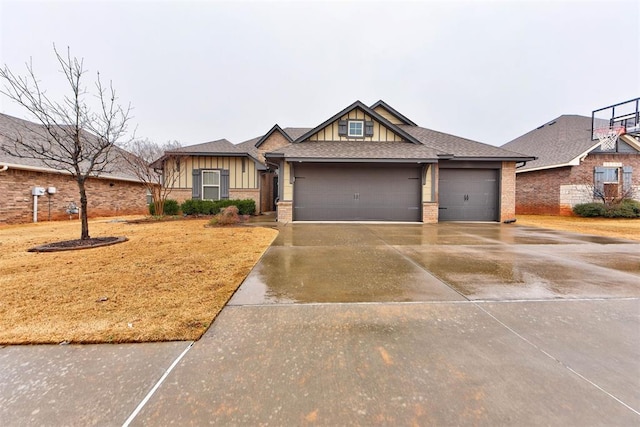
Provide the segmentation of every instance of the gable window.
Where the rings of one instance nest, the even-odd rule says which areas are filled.
[[[348,132],[347,136],[350,137],[363,137],[364,135],[364,121],[360,120],[349,120],[348,123]]]
[[[207,200],[220,200],[220,170],[202,170],[202,199]]]

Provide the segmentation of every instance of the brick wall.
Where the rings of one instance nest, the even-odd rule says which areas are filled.
[[[503,162],[502,164],[500,189],[501,193],[500,198],[500,221],[502,222],[515,219],[516,209],[516,187],[515,162]]]
[[[57,192],[50,196],[46,195],[38,197],[38,221],[57,220],[69,219],[66,209],[72,201],[79,207],[80,203],[77,183],[69,175],[10,169],[4,172],[0,172],[0,223],[10,224],[32,222],[33,218],[33,203],[32,188],[37,186],[46,188],[55,187]],[[146,189],[140,184],[116,180],[100,179],[89,179],[87,183],[88,213],[89,217],[141,214],[147,214]]]
[[[427,224],[438,223],[438,203],[430,202],[423,202],[422,207],[422,222]]]
[[[632,184],[636,188],[640,186],[640,154],[592,154],[587,156],[579,166],[571,166],[538,171],[526,172],[517,174],[516,201],[516,214],[525,214],[572,215],[572,208],[574,204],[594,201],[588,196],[589,192],[588,187],[593,185],[594,168],[607,162],[616,163],[633,167]],[[640,194],[635,194],[636,199],[640,198]]]
[[[292,201],[281,201],[277,203],[277,221],[283,223],[292,222]]]
[[[280,132],[276,131],[271,134],[258,148],[259,157],[260,161],[265,162],[264,153],[267,152],[272,151],[290,144],[289,142]]]

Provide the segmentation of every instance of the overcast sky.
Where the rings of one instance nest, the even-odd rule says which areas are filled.
[[[184,146],[224,138],[237,143],[266,133],[276,123],[283,127],[314,127],[358,99],[368,105],[382,99],[421,126],[495,145],[503,144],[562,114],[590,115],[594,109],[640,96],[640,1],[507,1],[322,2],[118,1],[0,1],[0,63],[23,75],[25,62],[31,57],[37,74],[51,93],[59,93],[62,82],[51,46],[70,47],[73,55],[82,58],[92,80],[98,70],[103,78],[112,80],[121,102],[133,105],[136,135],[158,141],[177,140]],[[29,119],[24,111],[0,96],[0,112]]]

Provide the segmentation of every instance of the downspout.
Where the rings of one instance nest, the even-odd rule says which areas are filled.
[[[7,171],[9,167],[7,167],[9,166],[5,164],[5,165],[0,166],[0,172],[2,172]]]

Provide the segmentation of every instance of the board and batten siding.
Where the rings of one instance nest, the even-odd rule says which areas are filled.
[[[355,139],[364,141],[387,142],[398,142],[403,141],[403,138],[377,121],[360,109],[356,108],[323,128],[311,136],[306,140],[311,141],[346,141]],[[346,136],[340,136],[338,128],[340,120],[361,120],[373,122],[373,136],[358,138],[350,138]]]
[[[391,123],[397,125],[401,125],[404,123],[398,119],[388,111],[388,110],[381,106],[379,106],[374,109],[374,111],[386,119]]]
[[[174,184],[172,188],[179,189],[190,189],[192,186],[192,175],[194,169],[222,169],[229,170],[229,189],[255,189],[259,188],[259,174],[254,161],[246,157],[222,157],[200,156],[193,156],[181,159],[180,172],[179,178]]]

